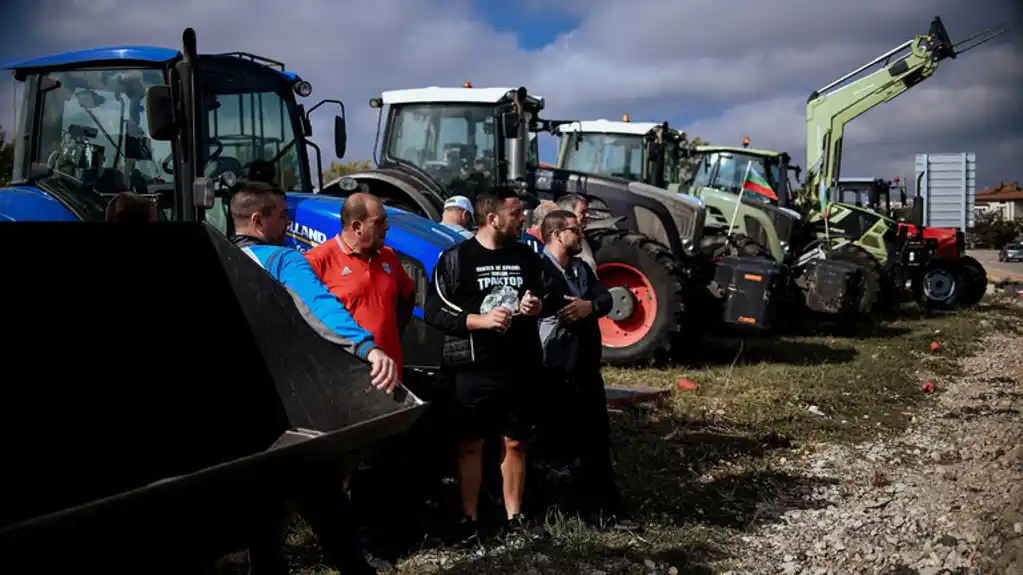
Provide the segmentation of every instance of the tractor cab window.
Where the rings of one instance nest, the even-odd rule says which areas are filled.
[[[635,181],[641,180],[643,176],[643,136],[611,134],[569,132],[565,137],[569,138],[563,165],[564,169],[600,175],[626,178]],[[574,149],[576,138],[579,143],[579,150]]]
[[[712,154],[710,155],[705,154],[697,156],[695,165],[692,176],[692,186],[698,188],[710,187],[713,180],[713,174],[715,166],[716,155]]]
[[[670,139],[666,142],[665,151],[665,158],[664,169],[665,173],[664,176],[665,182],[669,184],[680,182],[680,164],[678,160],[678,154],[679,144],[678,140]]]
[[[529,137],[529,148],[526,154],[526,169],[531,170],[529,171],[535,170],[540,167],[540,142],[534,133],[530,132]]]
[[[780,177],[780,163],[762,156],[729,152],[717,152],[704,156],[701,160],[695,176],[698,185],[737,194],[741,193],[747,167],[751,167],[766,179],[772,188],[778,192]],[[745,192],[744,197],[766,203],[774,204],[775,202],[759,194]]]
[[[247,64],[228,63],[213,61],[204,65],[204,80],[207,140],[206,163],[202,172],[206,177],[217,178],[230,171],[240,180],[258,180],[274,184],[286,191],[308,191],[304,170],[300,169],[304,150],[301,127],[298,123],[296,107],[291,88],[276,71],[261,70],[255,75]]]
[[[869,209],[873,211],[884,212],[888,211],[889,198],[888,193],[884,186],[874,182],[857,182],[853,183],[839,183],[839,196],[835,199],[842,203],[853,205]],[[872,191],[876,194],[876,198],[872,201],[871,195]]]
[[[47,75],[59,84],[41,95],[37,155],[30,158],[51,167],[50,187],[86,219],[102,219],[106,204],[118,193],[129,190],[158,200],[161,207],[168,208],[172,205],[174,188],[170,142],[153,141],[149,136],[144,108],[145,92],[149,86],[165,83],[163,73],[155,69],[101,69],[52,72]],[[35,97],[34,90],[38,76],[31,76],[26,80],[27,97]]]
[[[302,169],[306,159],[303,133],[291,83],[277,71],[232,57],[207,57],[203,64],[203,110],[206,116],[204,123],[206,140],[204,165],[198,172],[219,182],[213,208],[206,212],[207,221],[222,233],[229,234],[232,228],[229,216],[228,172],[238,181],[254,180],[274,184],[286,192],[304,192],[309,190],[308,168]]]
[[[472,199],[494,182],[496,129],[493,106],[439,103],[435,104],[415,104],[392,107],[386,156],[390,159],[409,164],[424,171],[440,185],[447,195],[464,195]]]

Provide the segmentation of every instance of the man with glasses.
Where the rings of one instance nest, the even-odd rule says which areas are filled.
[[[610,519],[621,520],[623,512],[620,494],[615,483],[610,451],[610,426],[600,364],[602,341],[597,319],[610,313],[613,303],[612,297],[587,264],[579,257],[584,242],[582,224],[572,211],[558,210],[550,213],[543,219],[541,228],[545,245],[542,261],[545,302],[551,302],[553,315],[541,318],[540,335],[544,351],[545,388],[558,398],[545,419],[548,448],[544,450],[571,462],[574,487],[572,492],[579,497],[579,507],[583,515],[595,522]]]
[[[579,226],[584,229],[588,221],[588,202],[586,198],[580,194],[570,193],[559,198],[557,202],[559,209],[573,213]],[[592,270],[596,275],[596,264],[593,253],[584,237],[581,242],[580,251],[578,255]]]

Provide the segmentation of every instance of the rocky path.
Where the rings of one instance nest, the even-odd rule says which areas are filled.
[[[815,489],[810,501],[776,501],[766,504],[787,509],[779,522],[768,524],[755,533],[738,536],[732,541],[735,557],[732,573],[838,574],[853,573],[897,573],[909,575],[1023,573],[1023,338],[999,332],[987,339],[984,352],[962,361],[966,377],[935,378],[936,390],[930,403],[914,415],[910,429],[897,438],[850,446],[817,445],[790,452],[776,462],[784,471],[815,477],[831,484]]]

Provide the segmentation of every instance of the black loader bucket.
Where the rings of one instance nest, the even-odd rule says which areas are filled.
[[[144,225],[42,222],[0,224],[0,244],[7,249],[0,273],[0,331],[4,339],[0,369],[0,574],[31,573],[102,568],[104,572],[180,572],[246,546],[265,513],[302,489],[301,470],[319,462],[339,463],[356,456],[355,451],[408,428],[427,406],[409,393],[388,395],[370,387],[369,366],[325,339],[304,319],[288,291],[218,232],[205,224],[164,223]]]

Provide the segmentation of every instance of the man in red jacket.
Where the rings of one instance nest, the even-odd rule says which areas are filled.
[[[373,334],[376,345],[396,362],[399,379],[402,373],[401,334],[411,316],[414,305],[414,285],[392,249],[383,245],[388,231],[387,215],[383,203],[371,193],[354,193],[346,199],[341,209],[342,231],[333,238],[306,252],[305,255],[318,277],[349,311],[359,326]]]

